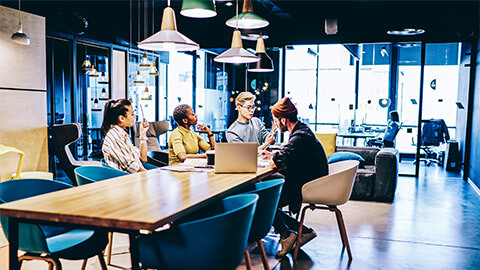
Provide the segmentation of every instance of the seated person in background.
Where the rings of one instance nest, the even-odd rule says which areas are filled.
[[[295,242],[300,223],[295,219],[280,209],[288,204],[290,211],[297,213],[300,209],[302,200],[301,189],[305,183],[323,176],[328,175],[328,167],[327,158],[323,147],[308,126],[297,119],[297,110],[294,104],[287,98],[283,98],[272,107],[273,118],[280,131],[284,132],[288,131],[290,134],[288,142],[277,152],[274,153],[263,150],[259,155],[264,159],[270,159],[270,168],[284,169],[285,181],[280,200],[273,224],[276,232],[280,234],[280,242],[282,249],[275,254],[279,257],[285,256],[292,248]],[[306,232],[299,241],[300,246],[306,243],[316,237],[315,230],[305,227],[302,229]]]
[[[180,164],[188,158],[206,158],[206,154],[198,154],[200,149],[204,152],[215,147],[214,135],[208,127],[203,124],[197,124],[197,116],[190,105],[182,104],[176,107],[173,112],[173,117],[179,126],[171,133],[168,144],[169,152],[169,165]],[[210,144],[207,143],[201,136],[190,128],[196,124],[198,129],[207,133]]]
[[[135,121],[135,112],[130,101],[126,99],[120,99],[116,100],[111,100],[106,103],[104,111],[104,117],[102,125],[102,130],[106,135],[102,147],[102,152],[107,165],[116,169],[132,173],[146,171],[141,162],[147,162],[146,132],[149,126],[148,122],[144,119],[139,126],[140,140],[140,149],[134,147],[128,134],[125,129],[134,125]]]
[[[387,123],[387,127],[383,136],[383,138],[380,137],[369,140],[367,143],[368,146],[377,146],[390,147],[394,147],[394,141],[397,134],[401,126],[401,124],[399,120],[399,115],[397,111],[391,111],[390,114],[390,118]]]
[[[255,110],[255,95],[248,92],[241,92],[235,99],[236,110],[238,111],[238,119],[230,126],[226,132],[226,138],[229,143],[240,142],[256,142],[259,146],[259,150],[262,150],[275,141],[275,136],[276,130],[275,126],[272,126],[272,132],[269,133],[260,119],[256,117],[253,117]]]

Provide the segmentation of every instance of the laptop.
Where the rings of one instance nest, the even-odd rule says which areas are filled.
[[[215,173],[256,173],[257,169],[258,143],[217,143],[215,147]]]

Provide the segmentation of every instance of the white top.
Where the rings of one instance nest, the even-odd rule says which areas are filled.
[[[102,150],[105,161],[107,165],[119,170],[125,171],[131,173],[136,173],[143,166],[140,160],[140,152],[138,148],[134,147],[131,141],[129,136],[126,131],[117,125],[114,125],[107,133],[102,146]]]

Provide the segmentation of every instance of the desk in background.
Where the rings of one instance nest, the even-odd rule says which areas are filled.
[[[356,146],[357,144],[357,139],[363,139],[365,140],[369,138],[373,138],[377,136],[379,134],[375,133],[365,133],[361,132],[363,133],[341,133],[337,134],[337,137],[341,137],[342,139],[342,145],[344,145],[344,140],[345,138],[349,138],[353,139],[353,146]]]
[[[18,270],[18,223],[35,223],[59,226],[71,225],[91,229],[105,228],[111,231],[128,233],[130,237],[130,250],[132,262],[132,269],[138,269],[138,255],[136,238],[140,230],[152,231],[161,226],[198,210],[208,204],[239,191],[250,183],[255,182],[272,174],[272,170],[268,168],[258,168],[257,173],[243,174],[215,174],[211,172],[173,172],[159,169],[115,178],[12,202],[0,205],[0,215],[9,217],[10,245],[9,250],[10,270]]]

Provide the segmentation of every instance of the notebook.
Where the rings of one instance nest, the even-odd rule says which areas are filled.
[[[255,173],[257,170],[258,151],[257,153],[258,143],[217,143],[215,149],[215,173]]]

